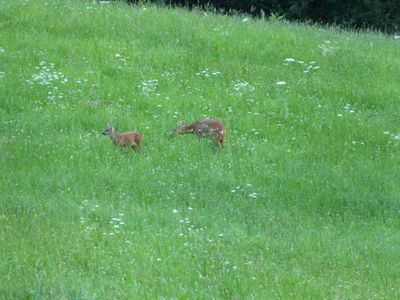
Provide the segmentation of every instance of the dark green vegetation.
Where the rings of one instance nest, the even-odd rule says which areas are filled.
[[[46,1],[0,1],[0,259],[0,299],[109,299],[113,298],[246,299],[400,299],[400,177],[399,166],[400,128],[399,41],[383,35],[350,33],[278,22],[252,21],[187,11],[86,2]],[[171,129],[182,119],[187,122],[205,117],[222,120],[228,131],[225,148],[217,149],[207,140],[200,141],[194,136],[171,137]],[[142,153],[138,155],[128,149],[122,153],[101,133],[110,120],[118,131],[138,130],[143,136]]]
[[[255,16],[279,16],[292,21],[307,21],[316,22],[322,24],[334,24],[355,29],[373,29],[388,32],[400,31],[400,1],[396,0],[323,0],[316,1],[312,0],[225,0],[150,0],[149,2],[190,7],[200,7],[207,10],[215,10],[225,13],[249,13]],[[144,1],[138,0],[124,0],[129,3],[141,3]]]

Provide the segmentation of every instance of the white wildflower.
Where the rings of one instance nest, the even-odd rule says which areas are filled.
[[[141,88],[141,93],[146,96],[149,96],[150,93],[156,91],[157,88],[159,84],[157,79],[153,79],[151,80],[143,80],[139,86],[140,90]]]
[[[294,62],[297,61],[293,58],[287,58],[283,61],[288,63],[292,62]]]
[[[196,73],[197,76],[203,76],[205,77],[216,76],[222,73],[219,71],[215,71],[209,70],[207,67],[206,69],[200,72]]]
[[[238,96],[242,96],[244,92],[251,92],[255,90],[256,89],[252,86],[246,81],[237,81],[234,85],[235,95]]]
[[[327,40],[317,47],[321,49],[323,55],[325,56],[333,54],[335,51],[339,49],[339,47],[336,47],[332,45],[333,43],[331,41]]]
[[[257,194],[258,193],[254,192],[250,194],[249,195],[250,198],[255,198],[253,199],[257,198]]]

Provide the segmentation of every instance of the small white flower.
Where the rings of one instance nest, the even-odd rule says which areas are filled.
[[[212,71],[207,68],[206,69],[200,72],[196,73],[197,76],[203,76],[205,77],[216,76],[222,73],[219,71]]]
[[[286,62],[295,62],[295,59],[293,58],[287,58],[283,61]]]
[[[254,192],[248,195],[250,196],[248,197],[253,198],[257,198],[257,194],[258,193]]]
[[[243,19],[242,22],[248,22],[249,20],[247,17]]]
[[[393,37],[396,39],[400,39],[400,35],[397,35]]]
[[[286,82],[284,81],[279,81],[275,83],[277,84],[275,85],[281,86],[286,85]]]
[[[173,209],[172,211],[174,214],[178,213],[178,210],[177,209]]]
[[[242,81],[244,82],[237,81],[234,85],[234,87],[235,91],[241,93],[243,91],[254,91],[255,89],[254,87],[250,85],[247,81]]]
[[[159,84],[157,79],[152,79],[154,80],[148,80],[142,81],[140,85],[137,87],[141,88],[141,91],[143,95],[148,96],[151,92],[155,92]]]

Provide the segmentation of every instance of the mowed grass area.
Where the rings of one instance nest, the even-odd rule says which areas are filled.
[[[3,299],[400,299],[400,271],[400,41],[388,36],[370,33],[353,33],[281,22],[246,20],[244,16],[232,17],[148,6],[131,7],[121,3],[103,4],[90,1],[14,1],[0,1],[0,295]],[[221,120],[228,130],[225,149],[218,149],[209,141],[190,136],[171,137],[171,131],[181,119],[189,122],[206,117]],[[138,130],[143,136],[143,152],[139,155],[130,150],[120,151],[101,132],[110,121],[118,131]]]

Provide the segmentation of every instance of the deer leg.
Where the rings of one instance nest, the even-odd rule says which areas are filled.
[[[214,141],[218,147],[219,146],[221,148],[223,147],[224,137],[220,135],[216,135],[218,136],[215,136]]]
[[[138,153],[140,152],[140,147],[136,144],[132,144],[131,146],[134,151]]]

